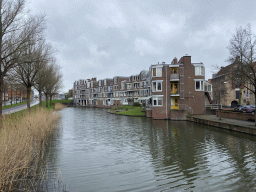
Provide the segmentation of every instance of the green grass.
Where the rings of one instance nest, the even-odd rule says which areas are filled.
[[[2,106],[2,110],[11,108],[17,106],[19,106],[27,103],[26,102],[25,100],[24,102],[10,105]]]
[[[72,100],[52,100],[52,104],[50,107],[50,101],[48,101],[48,107],[46,107],[46,101],[42,101],[42,107],[45,109],[50,110],[48,111],[54,110],[55,103],[60,103],[64,104],[71,103],[74,101]],[[24,116],[27,112],[27,109],[26,109],[19,111],[8,115],[8,116],[13,117],[15,116],[16,118]],[[30,110],[31,113],[35,112],[39,107],[39,104],[36,105],[31,107]],[[12,106],[14,106],[13,104]]]
[[[125,106],[129,108],[124,108],[129,110],[125,111],[117,112],[115,113],[117,114],[132,116],[147,116],[144,114],[146,113],[141,111],[141,107],[135,106]]]
[[[122,109],[120,110],[129,109],[134,109],[138,107],[139,106],[133,106],[123,105],[125,106],[120,106],[113,109],[114,110],[115,110]]]

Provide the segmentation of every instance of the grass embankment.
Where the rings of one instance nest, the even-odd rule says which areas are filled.
[[[123,115],[132,116],[146,116],[144,111],[142,111],[142,107],[138,106],[120,106],[118,107],[110,110],[111,114],[112,113]]]
[[[40,111],[38,105],[32,107],[30,116],[27,114],[25,110],[12,114],[3,116],[3,126],[0,132],[0,191],[16,191],[14,190],[23,191],[36,191],[39,183],[38,182],[43,178],[40,178],[44,173],[40,165],[44,160],[45,148],[49,143],[54,129],[57,128],[57,123],[60,116],[52,110],[46,110],[44,106]],[[54,102],[56,108],[60,109],[64,105]],[[45,106],[45,101],[42,105]]]
[[[12,108],[13,107],[22,105],[28,103],[26,101],[19,103],[10,105],[2,106],[3,111],[5,109]]]

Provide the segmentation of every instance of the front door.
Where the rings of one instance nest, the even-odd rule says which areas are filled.
[[[178,109],[179,107],[177,106],[179,106],[178,102],[178,100],[179,102],[178,97],[171,97],[171,109]]]

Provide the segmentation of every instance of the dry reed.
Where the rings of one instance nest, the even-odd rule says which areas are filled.
[[[15,116],[4,116],[3,124],[3,128],[0,132],[0,191],[7,191],[22,190],[26,191],[30,190],[34,191],[36,189],[32,189],[35,187],[38,176],[45,174],[40,173],[39,165],[43,162],[45,151],[45,147],[49,142],[52,135],[53,131],[57,126],[59,115],[55,113],[55,114],[46,110],[42,109],[37,111],[30,115],[25,115],[21,117],[16,118]]]
[[[55,103],[54,110],[56,111],[61,110],[66,107],[64,104],[60,103]]]

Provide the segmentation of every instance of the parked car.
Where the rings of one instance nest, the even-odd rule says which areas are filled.
[[[242,110],[245,106],[246,105],[241,105],[236,107],[235,107],[233,111],[236,112],[242,112],[244,110]]]
[[[253,105],[248,105],[246,106],[241,110],[246,113],[251,113],[255,112],[255,106]]]

